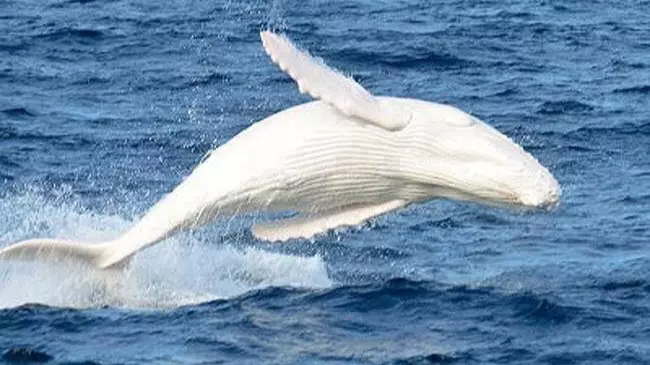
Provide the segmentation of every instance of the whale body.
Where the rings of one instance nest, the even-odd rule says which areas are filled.
[[[271,59],[297,83],[300,90],[317,100],[286,109],[254,124],[211,152],[174,190],[159,201],[129,230],[114,241],[93,244],[55,239],[36,239],[19,242],[0,251],[0,259],[52,259],[77,260],[102,269],[121,267],[137,252],[180,231],[198,227],[214,220],[252,212],[296,212],[294,217],[253,224],[252,234],[259,239],[274,241],[309,237],[336,227],[356,225],[370,218],[416,203],[438,198],[472,201],[491,205],[533,208],[552,208],[559,202],[560,186],[550,172],[520,146],[484,122],[452,106],[413,99],[375,96],[355,82],[299,49],[285,36],[265,31],[261,35],[262,42]]]

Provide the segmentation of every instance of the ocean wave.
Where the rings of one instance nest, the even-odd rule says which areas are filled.
[[[198,76],[192,77],[192,79],[181,86],[191,88],[195,87],[212,85],[219,84],[231,83],[232,79],[231,75],[227,73],[216,72],[212,72],[208,74],[203,76]]]
[[[638,289],[636,288],[647,290],[645,291],[650,291],[650,284],[646,280],[638,278],[633,278],[635,279],[631,279],[616,281],[609,281],[599,286],[603,289],[607,291],[612,291],[632,289]]]
[[[11,53],[20,51],[25,49],[28,47],[28,43],[20,41],[21,40],[16,40],[15,39],[13,43],[8,43],[0,44],[0,52],[7,52]]]
[[[567,99],[568,100],[552,101],[548,101],[541,104],[538,108],[538,113],[550,115],[570,113],[583,113],[593,111],[594,107],[586,103],[575,100]]]
[[[431,353],[429,354],[412,356],[407,358],[394,360],[389,364],[398,365],[421,365],[444,364],[452,364],[457,363],[462,361],[466,361],[471,360],[469,356],[443,354],[439,353]]]
[[[646,94],[650,94],[650,85],[638,85],[640,86],[625,87],[621,88],[617,88],[612,91],[615,93],[619,93],[626,94],[633,93]]]
[[[18,363],[22,364],[27,363],[44,363],[49,361],[53,359],[53,356],[52,356],[46,352],[40,351],[25,347],[21,347],[19,348],[12,348],[5,351],[2,355],[1,359],[10,363]]]
[[[580,139],[586,141],[592,140],[600,136],[607,135],[650,135],[650,122],[640,123],[641,124],[629,123],[623,123],[618,125],[605,127],[603,126],[584,126],[571,131],[561,133],[562,136],[574,139]]]
[[[465,285],[450,285],[435,281],[417,281],[405,278],[393,278],[379,284],[353,285],[312,289],[269,287],[249,292],[241,296],[226,300],[232,305],[251,305],[264,307],[269,306],[274,308],[281,303],[290,302],[293,306],[302,307],[317,306],[321,308],[328,308],[349,313],[378,313],[398,311],[413,317],[418,317],[420,313],[443,313],[452,309],[467,316],[490,322],[507,323],[522,322],[529,326],[547,326],[565,324],[589,315],[588,309],[573,305],[561,304],[548,296],[529,293],[509,293],[493,287],[469,287]],[[200,306],[222,305],[223,300],[201,304]]]
[[[460,58],[448,53],[444,53],[420,51],[421,52],[414,52],[411,54],[403,54],[401,55],[391,54],[378,58],[380,63],[390,66],[400,68],[406,68],[423,67],[441,69],[455,69],[467,67],[473,63],[470,61]]]
[[[650,67],[650,64],[642,62],[628,61],[630,60],[620,59],[615,59],[611,61],[611,64],[614,68],[619,69],[625,69],[629,68],[634,69],[642,69]]]
[[[15,118],[22,118],[35,117],[36,115],[35,113],[25,108],[21,107],[15,107],[13,108],[9,108],[0,110],[0,114],[1,113],[8,117]],[[0,126],[1,127],[6,127],[4,126]]]
[[[68,0],[64,2],[66,3],[73,4],[81,4],[83,5],[91,3],[96,1],[98,0]]]
[[[562,305],[550,299],[531,294],[516,294],[507,299],[507,304],[512,306],[515,310],[514,317],[524,319],[536,323],[566,323],[578,317],[582,314],[583,309],[574,306]]]
[[[331,53],[330,57],[342,59],[354,62],[367,62],[378,63],[385,66],[400,68],[417,68],[447,70],[452,70],[469,67],[473,65],[472,61],[458,57],[452,54],[425,49],[408,49],[403,53],[398,53],[394,51],[388,52],[382,52],[354,49],[356,48],[349,48]]]
[[[627,195],[623,196],[620,200],[621,203],[628,204],[644,204],[642,205],[650,204],[650,194],[645,194],[641,193],[643,194],[638,194],[634,196],[632,195]],[[650,173],[650,169],[646,173],[646,174]]]
[[[441,219],[433,220],[429,220],[422,222],[414,224],[409,225],[408,229],[413,231],[420,232],[428,231],[432,229],[451,229],[463,227],[463,223],[459,221],[453,217],[447,217]]]
[[[499,97],[506,97],[516,95],[520,93],[520,92],[517,88],[511,87],[509,87],[497,92],[490,95],[490,96]]]
[[[88,76],[82,76],[71,81],[68,85],[72,86],[77,85],[87,85],[98,86],[102,85],[106,86],[110,85],[113,80],[109,77],[101,76],[95,74]]]
[[[53,42],[68,42],[72,40],[74,41],[89,42],[95,42],[103,40],[109,37],[113,37],[114,35],[105,30],[86,28],[63,27],[61,28],[53,29],[47,32],[41,33],[35,36],[34,39],[45,40]]]

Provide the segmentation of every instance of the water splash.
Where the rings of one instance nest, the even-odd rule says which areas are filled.
[[[237,248],[227,245],[209,245],[208,232],[175,237],[137,255],[129,268],[123,271],[103,272],[87,267],[68,263],[0,262],[0,308],[12,307],[27,303],[35,303],[66,307],[88,307],[111,306],[146,308],[169,307],[192,304],[239,295],[248,291],[270,286],[327,287],[332,285],[324,260],[319,256],[307,257],[268,252],[254,247]],[[129,220],[118,216],[86,211],[68,192],[60,193],[57,198],[45,198],[37,189],[18,194],[6,196],[0,202],[0,247],[30,237],[68,237],[90,242],[96,242],[114,238],[133,223]]]

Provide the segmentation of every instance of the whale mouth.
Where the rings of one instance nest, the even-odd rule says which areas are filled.
[[[531,186],[526,189],[521,190],[518,197],[518,203],[525,207],[549,211],[554,209],[559,205],[561,194],[561,189],[559,183],[548,173],[541,173],[541,179]]]
[[[560,192],[554,192],[549,195],[541,201],[535,201],[531,202],[530,200],[523,199],[521,202],[522,205],[535,209],[547,210],[549,211],[555,209],[559,205],[560,201]]]
[[[508,184],[497,184],[476,189],[446,189],[442,190],[438,187],[437,191],[446,198],[457,199],[474,202],[494,207],[512,210],[533,211],[537,210],[550,211],[554,209],[560,204],[561,190],[559,184],[554,178],[549,175],[543,175],[544,179],[533,184],[527,184],[516,187],[508,186]]]
[[[531,201],[525,198],[513,196],[511,199],[501,200],[494,200],[482,197],[474,197],[463,199],[466,200],[471,201],[486,205],[491,207],[523,212],[534,211],[551,211],[558,207],[560,203],[560,199],[559,195],[555,195],[549,197],[543,201]]]

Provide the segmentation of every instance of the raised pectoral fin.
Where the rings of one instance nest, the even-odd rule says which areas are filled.
[[[299,215],[295,217],[257,224],[252,227],[252,232],[255,237],[259,239],[271,241],[285,241],[292,238],[310,238],[315,235],[337,227],[358,225],[370,218],[386,213],[404,206],[405,202],[401,200],[394,200],[389,202],[373,205],[358,205],[312,215]]]
[[[380,103],[373,95],[352,79],[329,67],[322,61],[315,59],[306,52],[300,50],[285,36],[266,31],[260,33],[265,50],[272,60],[298,84],[300,92],[327,102],[345,115],[362,119],[366,122],[391,131],[399,130],[405,127],[410,121],[410,113],[395,106]]]

